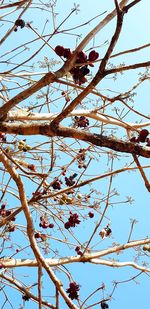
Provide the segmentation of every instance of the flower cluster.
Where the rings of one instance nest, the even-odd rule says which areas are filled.
[[[2,142],[6,142],[6,137],[4,133],[0,131],[0,139]]]
[[[21,19],[17,19],[15,22],[15,26],[14,31],[17,32],[19,26],[21,29],[25,27],[25,21]]]
[[[61,180],[58,179],[54,180],[54,181],[51,186],[52,186],[54,190],[60,190],[61,188],[61,184],[62,184]]]
[[[85,128],[89,125],[89,121],[87,117],[83,116],[77,117],[79,116],[75,116],[74,119],[74,125],[78,127],[82,127]]]
[[[2,204],[0,208],[0,216],[4,218],[9,216],[12,212],[11,210],[6,210],[6,205],[4,204]],[[13,217],[6,225],[5,231],[8,232],[14,232],[16,227],[15,226],[12,222],[13,221],[15,221],[15,217]]]
[[[74,179],[77,175],[77,173],[74,173],[74,174],[68,177],[65,177],[65,184],[70,187],[74,185],[75,183]],[[55,179],[54,180],[51,185],[52,186],[54,190],[60,190],[61,188],[61,184],[62,186],[63,182],[57,178]]]
[[[147,136],[149,135],[149,131],[146,129],[144,129],[140,131],[138,137],[136,138],[135,136],[130,139],[130,142],[137,143],[141,143],[139,142],[144,143],[146,142],[147,143],[146,146],[150,146],[150,140]]]
[[[78,255],[82,256],[83,255],[83,251],[82,253],[80,246],[78,246],[75,248],[75,252],[76,251]]]
[[[4,217],[3,218],[8,216],[13,212],[10,210],[6,210],[6,205],[4,204],[2,204],[0,210],[0,216]],[[15,221],[15,217],[14,216],[11,220],[11,221]]]
[[[53,223],[49,223],[48,218],[47,220],[46,216],[42,216],[41,215],[40,220],[39,226],[45,229],[48,228],[53,228],[54,226],[54,224]]]
[[[68,177],[65,177],[65,182],[67,186],[72,186],[76,183],[75,182],[73,179],[77,176],[77,173],[74,173],[74,174]]]
[[[79,295],[78,294],[79,289],[80,291],[79,285],[76,284],[76,282],[72,282],[69,284],[69,288],[66,289],[66,292],[70,295],[68,295],[70,299],[71,297],[72,301],[74,299],[78,299]]]
[[[101,303],[101,307],[102,309],[106,309],[109,308],[108,304],[106,302],[102,301]]]
[[[78,225],[80,222],[79,217],[77,213],[75,213],[73,214],[70,210],[70,218],[69,216],[68,220],[64,225],[65,228],[68,229],[71,227],[75,227],[77,223]]]
[[[94,66],[93,63],[95,61],[98,59],[99,55],[95,50],[93,50],[89,53],[88,57],[84,51],[80,51],[77,56],[76,63],[75,61],[75,65],[70,71],[70,72],[75,83],[79,85],[83,84],[83,83],[87,82],[87,78],[85,76],[90,73],[90,71],[88,67],[88,65],[90,66]],[[70,59],[73,54],[73,52],[69,49],[71,48],[66,48],[60,45],[58,45],[55,47],[55,51],[58,56],[63,57],[66,59]]]
[[[39,232],[36,232],[34,235],[35,238],[38,239],[40,238],[43,242],[44,241],[47,239],[47,235]]]
[[[78,159],[78,168],[83,168],[81,167],[86,168],[87,167],[85,163],[86,156],[85,158],[86,150],[84,149],[80,149],[79,152],[77,159]]]
[[[23,300],[25,301],[29,301],[30,299],[30,297],[26,294],[25,293],[22,297]]]
[[[28,169],[30,169],[30,170],[35,172],[36,170],[35,165],[33,164],[28,164]]]
[[[99,234],[101,237],[103,239],[109,236],[112,232],[112,231],[109,226],[109,224],[107,224],[107,226],[102,229]]]
[[[16,226],[13,224],[11,223],[13,222],[9,222],[7,226],[6,224],[6,232],[14,232],[16,230]]]
[[[94,217],[94,213],[90,211],[88,214],[89,218],[93,218]]]

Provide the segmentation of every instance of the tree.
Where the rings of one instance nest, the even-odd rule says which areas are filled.
[[[146,98],[150,62],[147,58],[147,50],[150,44],[143,41],[143,29],[139,46],[134,39],[137,29],[131,29],[131,19],[137,24],[136,15],[140,9],[147,8],[146,1],[142,0],[113,0],[100,5],[97,0],[94,5],[81,2],[81,11],[79,5],[71,2],[55,0],[43,1],[25,0],[14,2],[1,1],[1,28],[3,32],[0,42],[2,46],[0,60],[1,65],[0,150],[1,193],[0,198],[1,255],[0,260],[1,308],[25,308],[103,308],[118,308],[116,294],[122,283],[124,288],[138,277],[145,283],[141,288],[141,300],[144,305],[143,294],[150,271],[148,260],[150,249],[150,239],[148,235],[148,194],[150,190],[148,175],[150,152],[150,139],[149,130],[150,120]],[[146,21],[138,25],[147,31]],[[143,193],[143,206],[137,203]],[[125,30],[130,41],[124,41]],[[83,11],[88,5],[91,10]],[[91,14],[98,11],[97,17]],[[120,280],[115,279],[120,274]],[[62,9],[65,2],[66,8]]]

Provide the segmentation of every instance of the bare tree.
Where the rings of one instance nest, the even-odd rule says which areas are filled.
[[[16,308],[16,304],[22,308],[75,308],[110,308],[117,289],[123,283],[127,284],[141,276],[149,276],[148,260],[150,249],[150,239],[147,231],[139,233],[136,216],[130,220],[130,212],[121,206],[133,204],[132,187],[126,199],[120,191],[131,181],[133,187],[141,182],[146,196],[150,191],[150,183],[148,177],[150,150],[150,139],[149,135],[150,117],[147,110],[146,102],[142,102],[142,109],[138,104],[138,94],[148,83],[150,61],[145,57],[150,43],[144,42],[138,45],[134,41],[131,49],[125,41],[122,49],[117,49],[126,21],[133,14],[141,3],[146,6],[144,1],[112,0],[105,4],[106,10],[102,11],[101,4],[97,7],[98,15],[92,17],[90,12],[82,12],[79,5],[57,0],[42,1],[28,0],[6,2],[1,0],[0,5],[1,32],[0,79],[1,88],[0,95],[1,102],[0,113],[0,168],[1,176],[0,211],[1,245],[0,268],[1,308]],[[134,273],[129,273],[126,280],[114,281],[110,288],[106,288],[105,280],[98,280],[98,269],[121,268],[126,269],[126,265],[129,269],[134,269]],[[95,283],[87,286],[87,275],[83,272],[90,272],[90,281]],[[138,206],[134,205],[135,213],[138,212]],[[115,233],[115,226],[118,219],[118,227]],[[11,291],[18,296],[12,297]],[[61,11],[63,4],[67,6]],[[105,41],[102,37],[105,32]]]

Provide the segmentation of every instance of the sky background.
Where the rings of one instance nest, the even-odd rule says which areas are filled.
[[[94,239],[93,245],[100,242],[96,249],[103,249],[111,246],[113,242],[124,243],[127,241],[131,223],[130,219],[136,219],[137,221],[132,236],[133,240],[145,238],[149,235],[149,219],[150,215],[149,200],[149,195],[137,170],[136,172],[124,172],[113,178],[113,188],[118,191],[120,195],[112,197],[112,202],[118,202],[118,204],[109,208],[107,214],[111,220],[112,236],[104,241],[100,240],[98,233]],[[97,293],[91,300],[96,302],[103,297],[107,297],[111,293],[113,280],[120,281],[127,280],[138,273],[138,271],[130,267],[114,269],[99,265],[81,264],[66,265],[73,275],[74,280],[81,285],[80,296],[82,300],[104,282],[106,286],[106,291]],[[150,5],[149,0],[143,0],[133,8],[132,8],[125,18],[122,32],[114,53],[149,43],[148,38],[148,29],[150,29],[150,22],[149,13]],[[140,309],[148,306],[149,292],[149,276],[143,273],[137,280],[119,284],[109,304],[109,309],[129,309],[133,308]],[[114,8],[114,1],[109,0],[105,1],[94,0],[92,1],[81,0],[75,4],[80,4],[80,10],[77,15],[74,14],[65,24],[64,29],[70,28],[83,23],[97,15],[107,11],[107,12],[84,27],[77,29],[75,32],[83,37],[101,20]],[[115,81],[107,77],[100,85],[99,88],[103,94],[109,93],[113,95],[112,91],[119,92],[125,92],[137,81],[138,75],[131,71],[122,75]],[[52,22],[50,13],[33,8],[24,13],[24,19],[28,22],[32,22],[32,26],[40,33],[47,17],[51,23],[48,23],[44,30],[46,34],[53,31],[49,27]],[[13,32],[9,41],[9,47],[7,41],[3,44],[2,53],[32,39],[37,36],[27,28],[22,31]],[[141,85],[138,89],[135,101],[135,108],[146,115],[149,115],[149,86],[148,81],[143,85]],[[110,40],[110,36],[114,33],[116,19],[113,19],[95,38],[94,45],[103,47],[97,49],[103,57],[107,47],[103,42]],[[150,53],[148,48],[136,53],[116,58],[110,61],[114,64],[124,63],[130,64],[149,60]],[[81,41],[74,36],[59,33],[50,42],[54,49],[56,45],[62,44],[73,49]],[[57,23],[61,22],[74,6],[74,1],[58,0],[55,10],[60,15],[57,15]],[[88,221],[85,225],[79,226],[76,236],[80,238],[81,243],[84,242],[88,234],[90,236],[98,216],[95,215],[94,219]],[[36,63],[43,60],[45,56],[59,60],[55,53],[46,46],[29,64],[35,63],[35,71],[45,71],[45,69],[39,67]],[[109,178],[95,183],[95,189],[105,195],[109,184]],[[88,172],[96,175],[101,173],[106,162],[100,160],[95,169],[94,164]],[[133,250],[127,250],[123,255],[114,255],[114,258],[123,261],[130,261],[133,254]],[[15,21],[17,14],[6,17],[5,29],[9,29],[11,23]],[[128,162],[128,158],[125,155],[123,159],[117,160],[114,166],[115,169],[123,167],[124,162]],[[30,56],[31,52],[39,46],[41,46],[41,42],[36,42],[30,46],[30,50],[26,52],[25,59]],[[125,120],[130,121],[141,121],[141,117],[130,113]],[[46,282],[43,296],[48,296],[53,287],[49,284]],[[131,205],[124,204],[120,204],[119,201],[126,200],[127,195],[132,197],[133,201]],[[68,281],[64,275],[57,273],[64,283],[64,287],[68,288]],[[15,62],[21,62],[24,58],[24,54],[20,54],[12,60]],[[20,278],[25,275],[24,269],[16,269],[15,272],[19,274]],[[71,255],[75,253],[67,247],[64,255]],[[16,308],[18,308],[21,301],[21,296],[16,298]],[[0,71],[6,70],[6,66],[2,63],[0,58]],[[116,132],[118,136],[124,136],[125,132],[121,129]],[[31,302],[26,302],[24,308],[31,309]],[[146,158],[139,161],[145,164],[150,164]],[[60,252],[63,252],[63,246],[58,243],[54,247],[58,245]],[[29,273],[36,277],[35,270],[31,269]],[[37,309],[37,304],[32,303],[32,309]],[[13,290],[9,290],[10,296],[15,295]],[[11,94],[14,95],[17,93],[15,89]],[[62,304],[62,309],[66,309],[65,304]],[[111,107],[109,112],[113,114],[113,111]],[[145,173],[150,176],[149,170]],[[85,186],[83,193],[88,189]],[[15,242],[16,235],[12,236]],[[100,305],[93,307],[99,309]],[[15,257],[20,258],[21,254]],[[87,47],[91,47],[91,42]],[[30,144],[32,139],[28,139]],[[62,160],[66,160],[62,155]],[[26,188],[27,192],[31,188]],[[21,238],[21,233],[17,236]],[[39,76],[34,78],[39,79]],[[142,259],[139,264],[141,265]]]

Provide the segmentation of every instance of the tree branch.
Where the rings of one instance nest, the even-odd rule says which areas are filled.
[[[98,259],[98,258],[111,254],[116,253],[135,247],[147,244],[150,244],[150,238],[148,238],[146,239],[131,241],[125,244],[119,245],[106,249],[96,252],[89,253],[85,253],[84,256],[76,256],[66,257],[55,259],[45,259],[46,263],[52,267],[53,267],[66,264],[81,262],[90,262],[94,263],[94,262],[105,265],[106,262],[109,266],[116,267],[130,266],[135,267],[132,265],[136,265],[135,263],[129,262],[120,262],[110,261]],[[2,264],[3,262],[4,267],[10,268],[19,267],[24,267],[26,266],[31,267],[35,267],[39,266],[37,260],[25,259],[27,260],[15,259],[2,259]],[[150,269],[146,267],[145,268],[143,267],[142,271],[146,271],[150,272]],[[115,263],[119,263],[118,266],[116,266],[117,264]],[[134,267],[138,269],[140,268]]]
[[[139,2],[142,0],[135,0],[133,1],[129,4],[124,7],[124,12],[126,12],[127,13],[130,8],[131,8]]]
[[[109,14],[89,33],[83,40],[76,49],[72,57],[68,60],[65,63],[59,70],[54,73],[49,72],[37,82],[34,85],[23,91],[10,100],[1,107],[0,108],[0,120],[4,120],[7,116],[7,112],[19,103],[26,99],[33,94],[42,88],[51,83],[52,83],[58,79],[56,78],[61,78],[69,72],[73,66],[76,60],[78,52],[82,50],[95,35],[98,32],[116,16],[116,10],[114,10]],[[119,7],[123,7],[128,1],[129,0],[122,0]]]
[[[61,121],[69,115],[78,104],[82,102],[82,101],[95,87],[105,76],[105,69],[108,61],[114,49],[117,42],[122,28],[123,18],[124,15],[121,10],[121,12],[117,13],[117,22],[115,31],[108,48],[103,58],[99,67],[98,71],[91,82],[67,107],[53,120],[51,124],[51,128],[55,131]]]
[[[58,289],[58,290],[64,299],[66,303],[70,308],[74,309],[78,309],[77,306],[73,304],[73,303],[64,290],[62,286],[62,282],[58,280],[55,274],[48,264],[47,264],[38,247],[34,236],[34,229],[32,217],[30,211],[29,213],[29,209],[25,193],[24,188],[22,181],[20,177],[17,173],[14,167],[11,166],[9,161],[1,151],[0,152],[0,160],[3,164],[4,166],[12,177],[15,182],[18,189],[21,203],[26,219],[27,223],[27,233],[30,243],[31,247],[36,258],[38,262],[42,263],[41,264],[45,269],[54,284]]]
[[[132,64],[133,65],[124,66],[116,68],[106,70],[105,73],[107,75],[121,72],[129,70],[137,69],[143,67],[149,67],[150,65],[150,61],[147,61],[147,62]]]
[[[1,271],[0,276],[0,278],[2,278],[10,283],[14,286],[21,292],[23,292],[32,299],[38,303],[39,302],[39,298],[37,297],[28,290],[30,289],[25,288],[19,281],[14,278],[12,278],[9,276],[5,274],[4,275]],[[45,306],[52,309],[56,309],[56,307],[44,300],[42,300],[43,307],[44,306]]]
[[[93,259],[89,261],[92,263],[102,265],[108,266],[116,268],[125,267],[132,267],[136,269],[141,270],[143,272],[150,272],[150,268],[142,266],[139,265],[135,263],[130,261],[126,262],[124,262],[110,261],[99,259]]]
[[[95,110],[78,109],[76,110],[71,112],[68,116],[69,117],[79,116],[83,116],[83,115],[89,118],[108,124],[112,124],[117,125],[126,129],[130,129],[134,131],[138,128],[142,128],[146,126],[150,126],[150,120],[149,122],[141,123],[133,123],[125,122],[107,114],[105,114]],[[7,120],[15,121],[18,120],[20,121],[25,120],[30,121],[28,120],[37,121],[41,121],[39,120],[46,121],[51,121],[57,117],[58,113],[31,113],[27,111],[21,110],[23,111],[13,111],[8,113]],[[122,102],[121,98],[120,101]]]
[[[30,124],[10,124],[6,122],[5,124],[4,122],[0,124],[0,131],[7,133],[22,135],[36,135],[51,136],[49,137],[56,136],[67,137],[88,142],[89,142],[94,145],[101,147],[105,147],[119,152],[139,155],[146,158],[150,158],[150,147],[146,147],[142,146],[137,143],[133,143],[128,141],[124,141],[115,137],[107,136],[99,135],[101,134],[92,133],[77,129],[65,127],[60,126],[55,132],[51,129],[51,125],[45,123],[40,125],[34,123]]]
[[[68,188],[68,187],[59,191],[59,192],[52,193],[41,197],[42,199],[47,198],[51,198],[62,194],[70,191],[73,189],[82,187],[89,184],[90,183],[94,183],[92,182],[97,181],[110,176],[112,175],[116,175],[123,172],[128,171],[132,171],[138,169],[138,167],[128,167],[128,166],[121,169],[115,170],[111,172],[105,173],[101,175],[99,175],[95,177],[93,177],[87,180],[83,181]],[[11,219],[15,217],[22,211],[22,207],[18,207],[16,210],[7,217],[1,219],[0,222],[0,227],[4,226],[6,224],[11,221]],[[34,201],[31,197],[31,200],[28,202],[30,206],[33,202],[35,202],[35,198]],[[150,165],[145,165],[147,166],[143,166],[144,169],[150,168]]]
[[[141,165],[139,161],[137,156],[135,155],[133,155],[134,160],[139,170],[145,184],[146,189],[147,187],[148,192],[150,192],[150,184],[147,178]]]
[[[18,6],[22,6],[24,3],[30,1],[28,0],[24,0],[20,1],[12,3],[6,5],[2,5],[0,8],[1,9],[10,8],[11,7]]]

